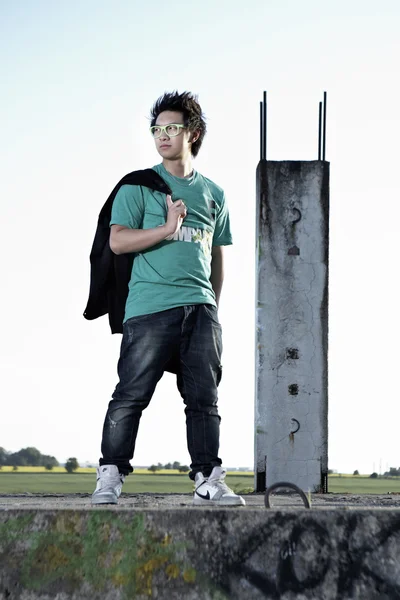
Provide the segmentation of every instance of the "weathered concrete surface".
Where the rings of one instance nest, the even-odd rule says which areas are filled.
[[[118,506],[91,507],[91,495],[86,493],[57,494],[53,493],[36,493],[0,494],[0,510],[19,509],[33,509],[48,510],[63,509],[86,510],[134,510],[138,508],[149,508],[154,509],[163,508],[181,510],[179,509],[192,507],[192,494],[160,493],[144,493],[132,494],[123,492],[119,500]],[[330,508],[362,509],[371,508],[400,508],[400,494],[390,493],[383,495],[373,494],[369,495],[341,494],[326,494],[311,494],[312,510],[318,510]],[[292,492],[286,493],[279,492],[271,495],[272,509],[292,509],[303,508],[303,504],[298,495]],[[246,510],[250,508],[257,510],[265,511],[264,494],[258,493],[242,494],[246,501]],[[196,510],[203,510],[198,507],[192,508]]]
[[[304,600],[311,598],[322,600],[394,600],[400,597],[400,510],[396,507],[373,509],[368,506],[374,499],[370,496],[362,506],[347,507],[350,498],[344,495],[330,499],[336,506],[329,506],[329,496],[313,497],[313,510],[293,508],[294,497],[278,495],[274,499],[275,503],[286,504],[286,508],[263,510],[263,496],[248,495],[248,507],[226,510],[189,507],[190,495],[167,496],[145,494],[154,505],[155,495],[162,504],[160,508],[139,507],[143,495],[125,497],[120,506],[90,509],[89,496],[67,497],[64,504],[80,506],[76,510],[63,508],[61,497],[44,498],[19,496],[1,498],[0,525],[0,600],[144,600],[150,598],[165,600],[259,600],[263,599]],[[399,505],[399,496],[374,498],[378,503]],[[58,504],[57,508],[40,509],[41,502]],[[29,502],[39,505],[31,508]]]
[[[260,161],[257,169],[256,278],[256,350],[255,461],[255,489],[260,491],[279,481],[290,481],[304,490],[326,491],[327,479],[327,459],[328,301],[329,190],[329,163],[320,161],[265,161]]]

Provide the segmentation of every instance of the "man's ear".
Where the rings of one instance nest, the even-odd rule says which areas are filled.
[[[197,130],[192,133],[191,132],[191,137],[189,141],[193,144],[194,143],[199,139],[200,135],[200,131]]]

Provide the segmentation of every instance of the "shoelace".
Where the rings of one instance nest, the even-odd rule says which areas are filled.
[[[210,479],[212,480],[208,480],[208,482],[210,485],[214,485],[221,490],[225,492],[232,493],[234,492],[227,486],[227,485],[223,479],[214,479],[216,480]]]

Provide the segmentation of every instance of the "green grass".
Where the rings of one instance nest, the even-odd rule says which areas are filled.
[[[80,473],[68,474],[64,472],[54,473],[32,473],[8,472],[0,471],[0,494],[21,493],[92,493],[95,485],[95,473]],[[190,493],[194,486],[186,474],[153,474],[135,473],[126,479],[123,490],[128,493],[140,493],[144,492],[157,493]],[[352,476],[340,477],[329,475],[328,484],[329,493],[375,494],[400,493],[400,478],[386,479],[371,479],[367,476]],[[246,493],[253,491],[253,474],[227,475],[227,484],[237,492]]]
[[[369,494],[386,494],[390,492],[395,493],[400,493],[400,478],[390,478],[386,479],[382,478],[372,479],[368,476],[348,476],[344,477],[332,476],[328,476],[328,488],[329,492],[336,493]]]
[[[6,473],[0,472],[0,494],[29,492],[34,493],[92,493],[95,486],[95,474],[86,474],[76,473],[72,474],[62,473],[20,473],[16,472]],[[193,484],[187,475],[175,475],[133,474],[126,479],[124,486],[124,492],[130,493],[141,492],[178,493],[190,493],[193,489]],[[227,476],[228,485],[239,492],[251,491],[253,487],[253,477],[246,475]]]

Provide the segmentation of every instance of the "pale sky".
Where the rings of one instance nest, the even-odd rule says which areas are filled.
[[[221,456],[226,467],[253,466],[254,430],[254,282],[255,260],[255,172],[259,156],[259,104],[264,88],[268,91],[268,158],[272,160],[316,160],[317,152],[318,103],[328,91],[327,158],[331,164],[329,398],[329,467],[341,471],[369,472],[399,465],[398,300],[400,193],[398,158],[400,87],[400,3],[396,0],[334,0],[249,0],[155,1],[0,0],[0,151],[1,247],[2,267],[0,351],[0,445],[12,452],[31,445],[61,461],[75,455],[81,463],[99,459],[102,423],[116,381],[116,368],[121,337],[110,333],[107,317],[89,323],[82,316],[89,290],[89,255],[100,209],[117,181],[127,172],[156,165],[160,160],[148,131],[148,114],[153,101],[166,90],[195,91],[208,119],[208,133],[194,167],[224,188],[230,209],[235,246],[226,249],[227,265],[220,315],[224,333],[224,374],[220,388]],[[133,464],[140,465],[177,460],[188,465],[183,405],[172,375],[166,374],[143,416]]]

